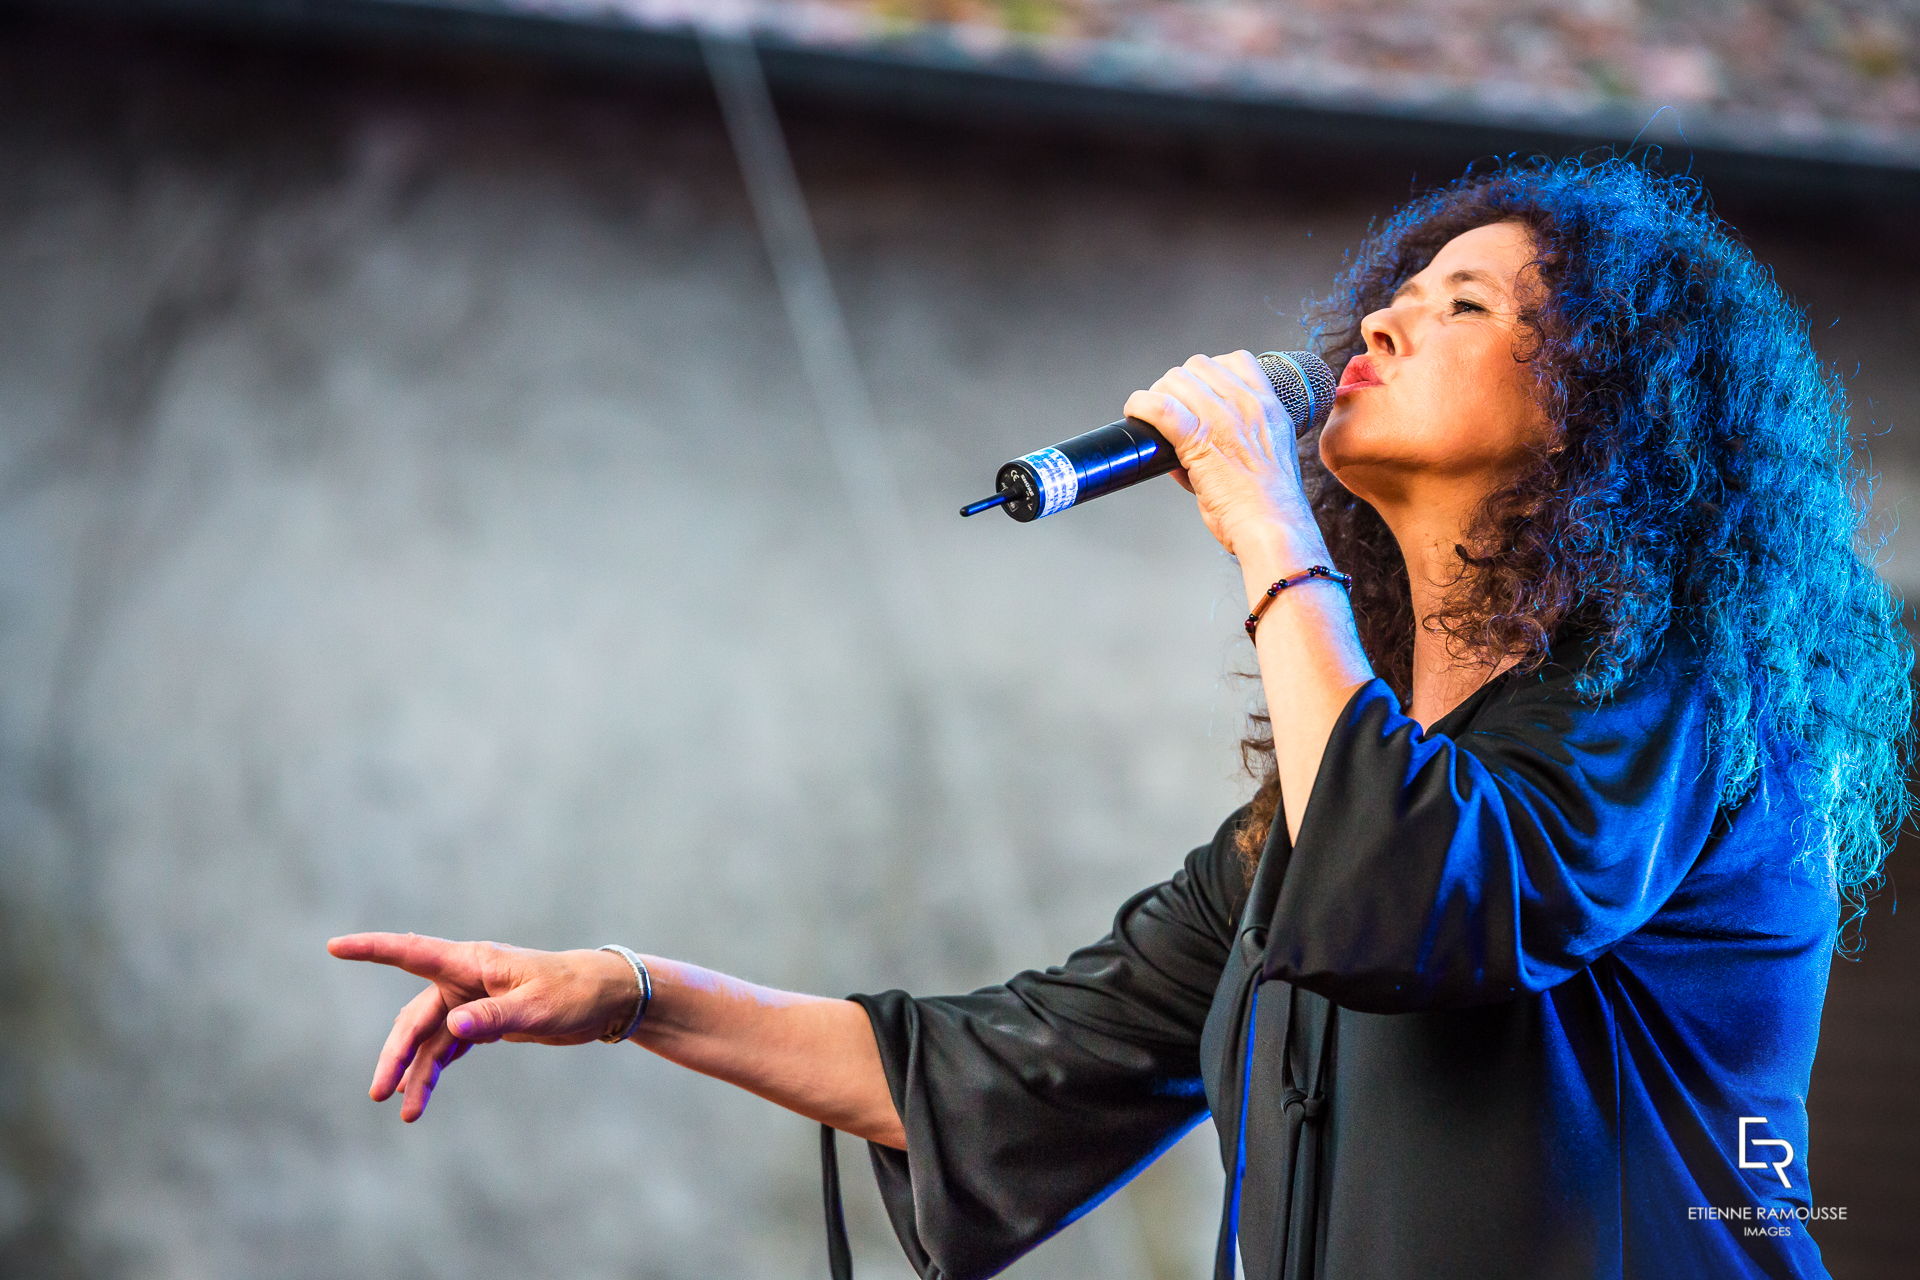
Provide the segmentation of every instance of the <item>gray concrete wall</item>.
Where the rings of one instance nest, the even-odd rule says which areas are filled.
[[[375,1053],[413,979],[324,957],[327,935],[378,927],[562,948],[616,940],[802,991],[969,990],[1099,937],[1122,898],[1167,874],[1248,791],[1234,750],[1250,701],[1237,574],[1170,481],[1032,526],[955,517],[1004,459],[1116,416],[1126,394],[1193,352],[1295,344],[1294,312],[1384,203],[1379,193],[1194,180],[1161,154],[1136,167],[1016,140],[916,148],[879,120],[794,114],[796,156],[882,429],[885,487],[852,489],[830,455],[719,116],[700,95],[473,70],[45,31],[5,52],[0,201],[0,914],[10,978],[0,1004],[0,1260],[8,1274],[119,1277],[545,1276],[764,1277],[824,1274],[813,1124],[631,1048],[488,1046],[455,1064],[418,1127],[364,1099]],[[1798,231],[1760,245],[1829,330],[1864,412],[1896,430],[1875,448],[1891,510],[1912,485],[1914,271]],[[1199,1277],[1206,1274],[1221,1179],[1206,1125],[1127,1190],[1008,1272],[1010,1276]],[[859,1143],[841,1140],[860,1275],[909,1276],[879,1208]],[[1920,554],[1895,554],[1888,573],[1920,577]]]

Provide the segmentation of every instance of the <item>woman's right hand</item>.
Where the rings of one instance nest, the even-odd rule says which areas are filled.
[[[327,950],[337,958],[387,964],[429,980],[430,984],[401,1009],[380,1053],[369,1092],[374,1101],[383,1101],[397,1090],[406,1096],[400,1118],[409,1124],[422,1114],[443,1070],[475,1044],[502,1040],[570,1046],[596,1040],[630,1017],[638,994],[633,969],[616,953],[593,950],[550,952],[488,942],[458,942],[420,935],[372,932],[330,938]]]

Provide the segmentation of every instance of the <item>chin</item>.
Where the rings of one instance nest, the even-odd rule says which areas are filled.
[[[1324,438],[1320,455],[1321,463],[1340,485],[1355,497],[1377,508],[1381,503],[1407,491],[1409,475],[1426,470],[1418,460],[1376,449],[1369,449],[1355,441],[1327,443]]]
[[[1404,446],[1406,435],[1392,430],[1390,424],[1370,423],[1363,426],[1349,415],[1330,417],[1319,439],[1318,453],[1323,466],[1338,477],[1349,472],[1363,472],[1371,468],[1386,467],[1399,469],[1418,464],[1416,460],[1408,459],[1394,446]]]

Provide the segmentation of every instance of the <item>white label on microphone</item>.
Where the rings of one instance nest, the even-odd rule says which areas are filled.
[[[1070,507],[1075,502],[1078,492],[1078,478],[1075,466],[1056,448],[1046,448],[1019,459],[1032,467],[1039,479],[1041,503],[1036,519]]]

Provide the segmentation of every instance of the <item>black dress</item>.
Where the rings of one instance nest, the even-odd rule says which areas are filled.
[[[1719,774],[1693,642],[1676,627],[1655,661],[1604,705],[1583,702],[1571,688],[1583,648],[1564,640],[1539,672],[1496,676],[1424,733],[1377,677],[1355,691],[1332,730],[1295,845],[1278,817],[1250,888],[1230,844],[1240,809],[1171,876],[1124,902],[1108,935],[1053,967],[962,996],[852,995],[870,1015],[908,1149],[868,1144],[886,1208],[913,1267],[928,1280],[988,1277],[1100,1203],[1210,1112],[1228,1173],[1215,1273],[1232,1276],[1236,1237],[1249,1280],[1499,1280],[1827,1275],[1811,1234],[1805,1101],[1839,910],[1831,873],[1796,853],[1820,847],[1785,755],[1771,752],[1757,789],[1732,809],[1716,805]],[[830,1236],[838,1229],[838,1184],[826,1131]]]

